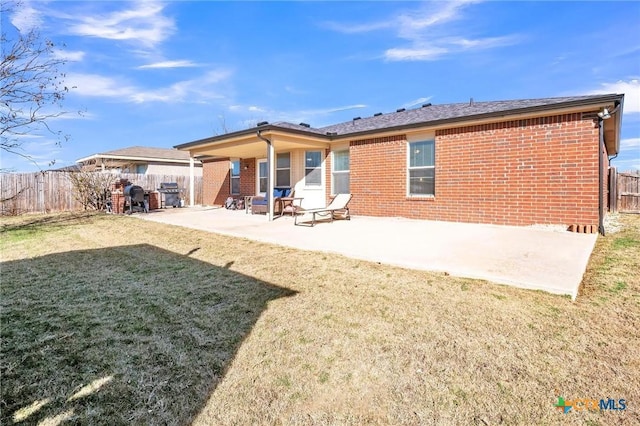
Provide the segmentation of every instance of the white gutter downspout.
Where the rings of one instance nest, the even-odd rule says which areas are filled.
[[[257,132],[257,137],[267,143],[267,167],[268,171],[267,184],[267,192],[266,196],[267,200],[267,217],[268,221],[272,221],[274,217],[274,204],[273,200],[275,175],[274,170],[272,166],[274,155],[274,148],[272,142],[268,139],[262,136],[259,129]]]
[[[190,180],[190,187],[189,192],[190,200],[189,205],[190,207],[194,207],[194,196],[195,192],[194,185],[194,158],[190,156],[189,162]]]

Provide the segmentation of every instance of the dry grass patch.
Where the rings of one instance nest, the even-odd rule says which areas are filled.
[[[152,223],[125,216],[65,216],[39,217],[40,223],[24,224],[34,218],[3,220],[2,245],[2,420],[11,421],[20,410],[33,411],[25,422],[64,415],[77,423],[214,424],[584,424],[637,424],[640,420],[635,405],[640,401],[639,320],[640,217],[624,216],[622,231],[599,239],[578,300],[453,277],[374,264],[334,255],[313,253]],[[560,414],[553,406],[559,394],[567,398],[625,398],[629,408],[624,412]],[[87,387],[82,397],[70,398]]]

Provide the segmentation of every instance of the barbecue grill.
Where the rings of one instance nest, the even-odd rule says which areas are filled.
[[[180,195],[182,191],[177,182],[165,182],[160,184],[158,191],[161,195],[160,206],[162,208],[167,206],[180,207],[180,203],[181,199]]]
[[[148,202],[145,198],[145,192],[143,188],[139,186],[135,185],[129,185],[124,188],[123,194],[125,198],[124,210],[126,210],[126,206],[129,206],[129,213],[133,213],[134,207],[137,209],[140,209],[146,213],[149,211]]]

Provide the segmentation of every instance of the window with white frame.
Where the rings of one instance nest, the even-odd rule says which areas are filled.
[[[305,186],[321,186],[321,161],[322,155],[321,151],[305,151]]]
[[[347,148],[346,150],[334,151],[332,165],[333,169],[332,174],[332,194],[349,193],[350,191],[350,158],[349,151]]]
[[[231,161],[231,166],[230,193],[233,194],[240,194],[240,160]]]
[[[291,187],[290,171],[291,171],[290,153],[277,153],[276,156],[276,182],[275,186],[280,187]]]
[[[435,196],[435,140],[428,140],[426,141],[412,142],[408,144],[409,149],[408,162],[408,192],[410,196]]]
[[[268,171],[267,164],[266,160],[258,160],[258,193],[266,193],[267,191],[268,175]]]

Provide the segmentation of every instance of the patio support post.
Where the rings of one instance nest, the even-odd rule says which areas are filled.
[[[272,221],[274,217],[274,195],[275,169],[274,159],[275,157],[273,144],[272,142],[268,144],[267,162],[268,174],[268,190],[267,195],[268,205],[268,220]]]
[[[274,211],[273,194],[274,192],[275,170],[273,162],[274,156],[274,149],[272,141],[268,139],[261,135],[261,131],[259,129],[257,132],[257,137],[267,143],[267,191],[266,195],[267,201],[267,221],[273,221]]]
[[[190,185],[189,194],[190,198],[189,202],[189,206],[192,207],[194,206],[194,195],[195,191],[194,186],[194,158],[190,156],[189,163],[189,168],[190,176],[189,174],[190,181]]]

